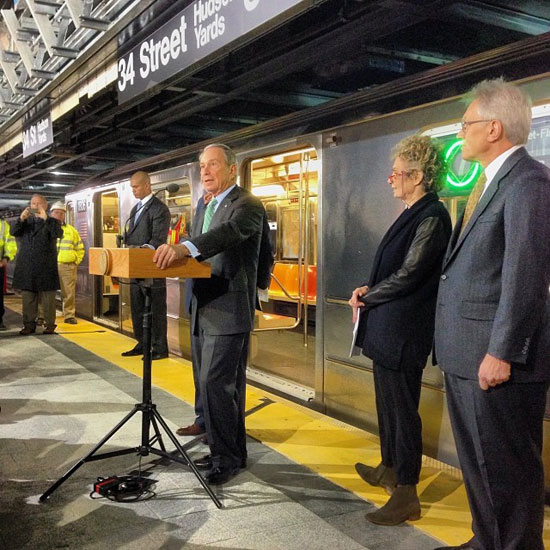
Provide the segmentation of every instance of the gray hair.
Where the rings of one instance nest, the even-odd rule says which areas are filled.
[[[220,148],[223,150],[226,162],[228,166],[237,165],[236,153],[228,146],[224,144],[218,143],[208,144],[200,153],[199,156],[199,160],[207,149],[214,148]]]
[[[44,205],[45,203],[45,210],[47,210],[49,204],[47,199],[43,195],[38,193],[34,193],[31,197],[30,201],[32,201],[32,199],[36,197],[40,199],[38,200],[41,200]]]
[[[527,143],[532,121],[531,100],[525,93],[516,86],[500,78],[482,81],[473,88],[470,93],[473,98],[478,100],[478,110],[480,117],[484,119],[499,120],[502,124],[506,138],[514,145],[521,145]]]

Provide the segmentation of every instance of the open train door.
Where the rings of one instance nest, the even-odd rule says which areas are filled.
[[[120,231],[120,221],[119,194],[116,187],[98,191],[93,197],[94,213],[94,247],[117,248],[117,236]],[[108,276],[94,276],[93,297],[93,319],[117,329],[121,329],[120,314],[120,285],[118,281]]]
[[[318,159],[314,148],[306,148],[253,159],[247,165],[246,178],[252,192],[262,200],[268,216],[271,242],[275,253],[275,262],[267,302],[262,302],[262,311],[256,311],[255,328],[252,334],[249,365],[249,378],[264,384],[305,399],[313,399],[315,378],[315,319],[317,288],[317,219]]]

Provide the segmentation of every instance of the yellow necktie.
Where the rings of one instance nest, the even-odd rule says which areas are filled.
[[[478,179],[471,192],[466,205],[465,210],[464,217],[462,222],[461,233],[467,225],[475,209],[484,190],[487,179],[485,173],[482,173]]]

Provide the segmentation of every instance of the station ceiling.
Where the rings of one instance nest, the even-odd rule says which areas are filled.
[[[352,110],[354,98],[374,97],[378,90],[386,95],[392,84],[405,90],[407,82],[416,87],[423,78],[434,81],[450,66],[455,73],[471,71],[475,81],[476,68],[495,65],[495,74],[499,74],[498,57],[515,54],[519,60],[536,46],[550,59],[550,11],[547,0],[499,0],[495,1],[461,0],[316,0],[299,16],[240,46],[207,65],[199,66],[162,84],[133,101],[118,105],[116,81],[91,96],[83,95],[76,106],[54,122],[54,145],[25,159],[20,143],[0,156],[0,212],[16,211],[37,191],[52,199],[60,198],[77,186],[125,175],[138,168],[157,169],[168,163],[174,151],[192,150],[197,143],[246,136],[246,131],[287,120],[295,112],[312,113],[348,102]],[[92,68],[116,61],[117,46],[127,49],[152,32],[149,21],[163,21],[190,5],[192,1],[141,0],[125,16],[134,20],[121,31],[112,26],[102,39],[73,61],[21,109],[0,121],[0,146],[20,130],[24,109],[43,98],[60,99],[55,95],[76,89]],[[438,98],[432,95],[401,94],[385,104],[385,109],[392,110]],[[514,77],[550,70],[550,66],[526,64]],[[464,89],[447,87],[443,94],[462,93]]]

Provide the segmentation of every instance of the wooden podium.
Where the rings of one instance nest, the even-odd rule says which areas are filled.
[[[154,250],[146,248],[89,248],[89,274],[125,278],[166,278],[171,277],[194,278],[209,278],[211,273],[210,264],[202,263],[190,257],[179,260],[169,267],[161,271],[153,262]]]
[[[75,464],[43,494],[39,498],[40,502],[46,501],[52,493],[78,469],[87,462],[129,454],[144,456],[154,454],[189,467],[218,508],[223,506],[199,472],[197,468],[157,410],[152,400],[151,377],[151,330],[152,326],[151,299],[151,291],[155,279],[170,277],[209,278],[211,273],[210,264],[201,263],[192,258],[185,258],[162,270],[153,263],[154,250],[145,248],[118,248],[114,249],[90,248],[89,253],[89,274],[133,279],[132,284],[138,284],[145,289],[145,309],[143,317],[143,385],[142,402],[137,404],[92,450]],[[142,412],[142,429],[141,444],[135,447],[99,454],[95,453],[138,412]],[[159,425],[177,449],[169,454],[164,445]],[[151,426],[155,434],[151,438]],[[157,442],[160,448],[154,447]],[[147,487],[145,479],[143,487]]]

